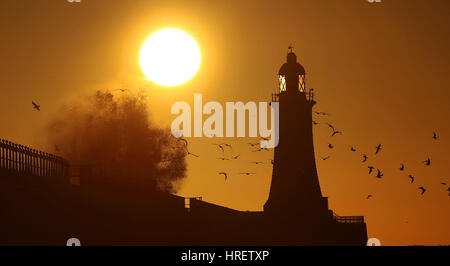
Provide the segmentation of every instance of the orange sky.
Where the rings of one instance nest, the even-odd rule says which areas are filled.
[[[288,44],[292,45],[307,74],[307,86],[315,88],[317,103],[315,110],[332,113],[330,117],[316,118],[319,122],[330,122],[344,132],[343,136],[329,138],[330,131],[324,123],[315,127],[315,143],[319,176],[323,194],[329,197],[330,207],[340,215],[365,215],[370,237],[378,237],[383,244],[449,244],[450,234],[449,196],[441,182],[450,183],[447,164],[450,160],[449,87],[450,38],[448,13],[450,2],[446,0],[385,0],[380,4],[370,4],[366,0],[214,1],[83,0],[79,3],[50,0],[5,0],[0,7],[1,58],[0,137],[26,145],[48,150],[45,128],[62,105],[99,89],[124,87],[134,90],[139,88],[148,92],[153,100],[152,118],[162,125],[169,125],[174,117],[170,113],[170,106],[177,101],[192,102],[194,93],[203,93],[203,101],[268,101],[277,86],[277,71],[284,61]],[[269,153],[253,153],[246,145],[247,139],[225,140],[234,145],[234,152],[241,155],[240,161],[224,162],[216,159],[221,153],[211,144],[221,140],[190,139],[190,148],[202,157],[188,159],[188,176],[179,194],[185,196],[203,196],[203,200],[242,210],[261,210],[269,190],[271,171]],[[172,26],[185,31],[196,39],[202,51],[202,64],[198,73],[191,81],[178,87],[166,88],[146,81],[138,60],[139,48],[152,31]],[[382,143],[384,148],[379,156],[369,159],[371,164],[383,169],[385,176],[381,181],[368,176],[366,165],[361,164],[361,152],[372,156],[377,143]],[[42,112],[35,112],[31,107],[32,99],[42,105]],[[232,174],[226,183],[217,173],[225,170]],[[428,157],[432,158],[432,168],[427,168],[421,162]],[[253,176],[233,175],[246,170],[258,173]],[[418,185],[424,185],[429,191],[421,198]],[[410,185],[407,172],[414,174],[417,184]],[[431,139],[434,130],[439,131],[440,139],[436,142]],[[268,163],[257,167],[248,162],[263,160]],[[407,174],[397,170],[402,162],[406,164]],[[330,153],[326,146],[330,141],[337,147]],[[332,155],[331,159],[323,162],[318,156]],[[349,145],[357,146],[358,152],[350,153]],[[374,194],[373,200],[365,200],[366,194]]]

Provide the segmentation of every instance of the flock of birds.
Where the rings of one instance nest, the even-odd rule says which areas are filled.
[[[226,148],[232,150],[233,148],[231,144],[227,143],[213,143],[212,145],[216,146],[221,152],[221,156],[216,159],[224,161],[229,160],[237,160],[240,158],[240,154],[234,155],[228,158],[224,156]],[[367,166],[369,176],[376,171],[375,178],[382,179],[384,175],[380,169],[371,165]],[[246,143],[253,149],[252,152],[270,151],[268,149],[259,147],[260,142],[253,143]],[[200,157],[200,156],[189,151],[188,146],[188,141],[181,137],[177,140],[184,142],[186,154],[195,157]],[[331,137],[338,135],[342,135],[343,131],[337,130],[330,122],[325,124],[332,130]],[[378,155],[382,149],[382,144],[378,144],[375,148],[375,155]],[[229,173],[222,171],[217,174],[224,176],[225,181],[228,181]],[[41,106],[33,101],[32,100],[33,109],[40,111]],[[431,167],[431,158],[428,158],[423,162],[426,167]],[[428,190],[424,187],[419,185],[418,189],[419,189],[422,196]],[[411,185],[415,182],[415,177],[411,174],[406,175],[410,180]],[[367,154],[362,154],[362,163],[366,163],[369,158]],[[316,110],[315,115],[328,116],[329,114],[325,112],[317,112]],[[257,173],[251,172],[240,172],[239,175],[252,175]],[[401,163],[399,170],[401,172],[405,172],[405,164]],[[435,142],[438,138],[438,134],[434,131],[432,138]],[[257,161],[253,161],[250,163],[257,165],[261,165],[265,162]],[[325,157],[320,157],[324,162],[332,157],[331,156],[327,156]],[[328,149],[334,149],[334,145],[332,143],[328,143]],[[358,150],[352,146],[350,146],[350,152],[355,152]],[[369,194],[366,198],[367,199],[373,198],[373,195]],[[126,89],[116,89],[122,92],[128,91]],[[450,186],[446,189],[450,197]],[[446,182],[439,183],[444,186],[448,186]],[[318,125],[319,123],[313,120],[313,125]],[[59,147],[55,145],[55,150],[59,151]],[[274,160],[272,158],[270,161],[273,166]],[[266,138],[262,138],[263,140],[267,140]]]
[[[370,175],[376,171],[375,178],[382,179],[384,175],[382,171],[374,166],[368,164],[368,174]],[[336,130],[334,126],[328,123],[326,123],[328,127],[332,129],[331,136],[332,137],[338,134],[343,134],[342,131]],[[374,155],[378,155],[382,149],[382,144],[378,144],[375,148]],[[427,158],[426,160],[422,162],[425,166],[430,167],[431,165],[431,158]],[[362,154],[362,163],[367,163],[369,158],[367,154]],[[423,196],[427,190],[424,186],[419,186],[418,189]],[[415,182],[415,177],[411,174],[407,174],[408,177],[410,180],[411,185]],[[438,134],[434,131],[432,138],[435,142],[438,138]],[[405,164],[402,162],[399,171],[404,172],[405,170]],[[321,157],[322,160],[327,160],[331,158],[331,156],[327,156],[325,157]],[[350,151],[354,152],[358,151],[352,146],[350,146]],[[334,148],[333,144],[329,143],[328,146],[329,150]],[[318,115],[327,115],[326,113],[320,112],[314,112]],[[369,199],[373,197],[370,193],[365,199]],[[448,186],[446,182],[439,183],[444,186]],[[447,187],[447,191],[450,197],[450,187]],[[318,125],[319,123],[313,120],[313,125]]]
[[[240,159],[241,155],[240,154],[232,155],[228,157],[225,157],[226,149],[233,150],[233,146],[228,143],[212,143],[212,145],[217,147],[221,153],[217,159],[223,161],[236,160]],[[256,142],[254,143],[247,143],[253,152],[270,151],[268,148],[254,148],[259,146],[261,142]],[[186,154],[186,155],[190,155],[194,157],[200,157],[200,156],[189,151],[188,145],[188,141],[181,136],[178,140],[183,142]],[[228,172],[222,171],[217,174],[223,176],[225,181],[227,181],[230,175]],[[248,176],[256,174],[255,172],[239,172],[238,175],[244,175]],[[262,165],[266,163],[260,161],[252,161],[249,163],[257,165]],[[275,160],[271,159],[270,161],[272,165]],[[269,139],[263,138],[264,141]]]

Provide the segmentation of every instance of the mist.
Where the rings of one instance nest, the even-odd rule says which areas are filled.
[[[166,192],[175,193],[180,188],[181,182],[186,176],[185,148],[183,143],[172,136],[169,128],[161,128],[152,123],[149,110],[152,100],[142,94],[134,95],[127,91],[123,92],[97,91],[96,93],[63,107],[47,127],[49,141],[59,155],[70,161],[71,165],[90,165],[96,170],[95,178],[101,183],[122,188],[153,190],[157,189]]]

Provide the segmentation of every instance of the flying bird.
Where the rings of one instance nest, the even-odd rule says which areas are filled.
[[[356,149],[352,146],[351,145],[350,149],[352,152],[356,152]]]
[[[441,182],[441,185],[445,185],[446,187],[447,183],[443,182]]]
[[[328,143],[328,148],[331,149],[335,148],[334,147],[331,143],[329,145]]]
[[[377,169],[377,174],[376,178],[377,178],[381,179],[383,176],[383,175],[379,169]]]
[[[116,89],[112,91],[122,91],[120,92],[130,91],[127,89]]]
[[[325,161],[326,160],[330,158],[330,156],[326,156],[328,157],[321,157],[321,159]]]
[[[369,172],[370,175],[374,169],[374,167],[372,166],[368,166]]]
[[[188,151],[187,150],[187,155],[191,155],[195,157],[199,157],[199,155],[194,154]]]
[[[328,123],[326,124],[331,128],[333,132],[332,131],[332,136],[335,136],[337,134],[342,134],[342,132],[340,131],[335,130],[334,126]]]
[[[368,158],[366,154],[363,154],[363,161],[361,162],[366,162]]]
[[[401,164],[401,166],[399,170],[402,171],[404,171],[405,167],[404,164]]]
[[[426,166],[430,166],[431,164],[431,159],[429,158],[428,157],[426,161],[423,161],[423,162]]]
[[[425,188],[421,186],[422,187],[417,188],[422,191],[421,194],[422,196],[426,191],[426,189]]]
[[[224,154],[224,149],[222,145],[223,144],[211,144],[217,146],[222,150],[222,154]]]
[[[366,198],[367,199],[369,199],[373,197],[373,196],[369,194]]]
[[[245,175],[249,176],[248,175],[256,174],[254,173],[247,172],[243,172],[239,174]]]
[[[37,110],[38,111],[40,111],[40,105],[36,104],[33,100],[32,102],[33,108]]]
[[[433,139],[436,140],[438,139],[438,136],[436,132],[433,132]]]
[[[224,175],[225,181],[227,181],[228,175],[226,172],[220,172],[217,174],[222,175]]]
[[[408,176],[411,180],[411,183],[414,183],[415,179],[412,175],[408,175]]]
[[[240,154],[237,155],[232,157],[233,158],[230,158],[235,160],[239,158],[240,156]]]
[[[381,149],[382,145],[380,144],[379,143],[376,147],[376,150],[375,154],[378,154]]]

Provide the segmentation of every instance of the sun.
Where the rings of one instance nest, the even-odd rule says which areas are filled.
[[[199,47],[194,39],[184,32],[176,29],[163,29],[152,34],[144,43],[140,51],[140,64],[143,71],[148,79],[160,85],[167,86],[176,86],[184,83],[191,79],[197,72],[199,68],[201,60],[201,55]]]

